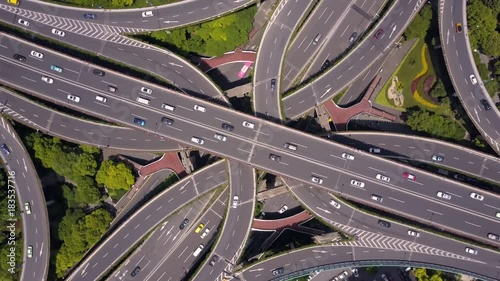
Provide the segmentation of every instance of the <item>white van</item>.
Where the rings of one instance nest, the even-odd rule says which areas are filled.
[[[290,143],[284,143],[284,148],[291,149],[289,150],[295,151],[297,150],[297,146]]]
[[[170,104],[163,103],[162,105],[162,109],[164,109],[168,110],[173,111],[175,110],[175,106],[169,105]]]
[[[200,244],[197,249],[193,252],[193,256],[197,257],[201,252],[203,250],[204,246],[203,244]]]
[[[107,98],[99,95],[97,95],[96,98],[96,100],[104,103],[107,102]]]
[[[317,44],[321,39],[322,38],[322,34],[320,33],[319,32],[315,38],[314,37],[313,44]]]
[[[148,105],[149,105],[150,101],[149,99],[141,98],[143,97],[138,97],[137,100],[137,102],[142,103]]]

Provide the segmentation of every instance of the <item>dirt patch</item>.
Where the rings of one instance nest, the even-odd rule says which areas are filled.
[[[432,87],[435,82],[435,75],[428,75],[425,79],[423,83],[423,89],[426,95],[429,96],[429,93]]]
[[[412,81],[411,88],[411,93],[414,93],[417,89],[418,82],[419,82],[422,77],[423,76],[420,76],[416,78]]]
[[[402,107],[404,103],[404,97],[402,91],[403,86],[401,82],[399,82],[398,78],[399,77],[395,76],[392,79],[391,84],[388,88],[387,93],[389,99],[393,100],[394,103],[396,107]]]

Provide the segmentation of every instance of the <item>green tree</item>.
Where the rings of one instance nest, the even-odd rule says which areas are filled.
[[[428,278],[427,272],[425,268],[415,268],[413,271],[414,276],[420,281],[427,281],[429,277]]]
[[[99,170],[96,175],[96,181],[101,184],[105,185],[107,188],[114,189],[121,189],[128,190],[135,183],[135,179],[130,168],[123,163],[114,162],[111,160],[103,161]]]
[[[497,61],[494,63],[495,75],[500,76],[500,60],[498,61]]]
[[[492,79],[485,83],[485,87],[487,91],[491,97],[495,96],[499,91],[499,84],[497,81],[497,80]]]
[[[431,5],[424,5],[424,6],[419,13],[413,20],[409,25],[403,35],[405,40],[409,40],[413,38],[424,38],[430,26],[432,17],[433,16],[432,12]]]
[[[418,108],[414,110],[409,110],[406,116],[406,124],[412,129],[418,131],[425,132],[432,135],[439,137],[449,138],[459,140],[463,139],[465,133],[465,129],[457,122],[440,115],[434,114],[429,111]]]
[[[75,179],[75,183],[77,187],[73,189],[74,195],[74,199],[80,204],[93,204],[98,202],[100,198],[101,193],[96,183],[93,178],[89,177],[80,177]]]
[[[134,2],[134,0],[112,0],[112,6],[117,7],[126,7],[132,5]]]
[[[58,277],[62,277],[68,269],[81,259],[85,252],[97,242],[107,230],[111,221],[113,219],[110,213],[104,209],[98,209],[85,216],[81,210],[72,211],[68,211],[66,215],[61,222],[59,226],[59,238],[64,242],[56,256],[56,273]]]
[[[467,27],[469,30],[469,37],[472,47],[475,48],[478,46],[484,49],[484,44],[487,44],[489,39],[495,31],[497,24],[497,20],[491,9],[484,5],[481,0],[470,0],[467,9],[467,20],[468,22]]]
[[[446,97],[447,94],[443,83],[441,79],[438,79],[434,84],[430,92],[430,95],[435,98],[438,99],[444,97]]]
[[[488,40],[481,42],[481,46],[484,53],[495,57],[500,56],[500,33],[499,33],[495,31],[491,32],[489,37]]]
[[[498,18],[500,11],[500,1],[496,0],[482,0],[483,4],[492,10],[494,16],[495,14]]]

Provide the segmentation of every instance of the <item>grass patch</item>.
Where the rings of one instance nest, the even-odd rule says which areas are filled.
[[[190,26],[178,28],[171,30],[163,30],[132,35],[131,37],[172,51],[185,57],[189,57],[192,53],[207,56],[220,56],[227,52],[232,51],[247,42],[249,33],[253,28],[253,20],[257,11],[256,5],[254,5],[234,13],[229,14],[213,20]]]
[[[416,106],[423,108],[438,114],[444,114],[449,116],[451,113],[447,107],[439,105],[428,99],[424,92],[424,81],[427,76],[432,75],[436,78],[436,74],[432,64],[430,54],[427,48],[426,49],[424,40],[418,39],[411,48],[404,58],[401,64],[396,69],[386,84],[382,88],[376,98],[376,103],[388,107],[404,112],[408,108]],[[404,99],[403,107],[397,107],[392,99],[389,99],[387,92],[392,83],[392,80],[396,75],[402,87],[402,92]],[[414,79],[421,75],[425,63],[428,67],[422,77],[417,84],[416,90],[420,94],[416,97],[411,90],[411,86]],[[422,49],[425,48],[424,52],[425,62],[422,59]]]
[[[129,190],[121,189],[109,189],[108,192],[109,196],[116,202],[118,202],[128,191]]]
[[[347,91],[349,87],[349,86],[340,91],[337,95],[332,98],[334,99],[332,99],[335,104],[338,104],[342,98],[343,98]]]
[[[99,9],[97,8],[110,9],[125,9],[140,8],[154,6],[158,6],[165,5],[178,2],[182,0],[124,0],[120,1],[110,0],[45,0],[45,2],[54,3],[61,5],[73,6],[78,7],[88,8],[92,8]]]

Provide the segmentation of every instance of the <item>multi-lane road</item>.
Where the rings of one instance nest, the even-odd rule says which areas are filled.
[[[40,1],[20,1],[18,8],[33,12],[41,12],[63,18],[67,20],[71,19],[90,23],[128,28],[155,29],[163,29],[176,27],[200,22],[211,18],[218,17],[223,14],[238,10],[253,3],[255,0],[222,0],[216,1],[198,0],[192,1],[182,1],[178,3],[147,8],[125,9],[100,9],[80,8],[64,6]],[[96,14],[95,19],[87,19],[83,16],[87,13]],[[152,11],[152,15],[143,16],[143,12]],[[14,8],[14,7],[6,5],[1,5],[4,6]]]
[[[319,187],[361,203],[392,212],[490,244],[499,244],[486,237],[499,228],[500,197],[411,167],[383,159],[377,156],[234,111],[228,108],[175,92],[46,50],[42,58],[30,55],[38,46],[0,34],[0,81],[18,89],[112,122],[129,126],[234,160],[251,166],[236,168],[241,174],[229,173],[231,184],[229,204],[235,208],[229,209],[223,229],[213,251],[224,258],[212,267],[205,265],[196,277],[201,280],[218,278],[223,270],[230,272],[240,253],[249,230],[255,193],[252,189],[243,189],[243,184],[256,183],[253,167]],[[23,1],[19,8],[0,4],[0,19],[19,26],[19,18],[31,23],[27,29],[156,74],[169,81],[183,92],[195,96],[221,99],[226,103],[219,90],[207,77],[189,63],[169,52],[123,37],[117,33],[163,28],[192,23],[237,9],[252,1],[224,1],[207,3],[201,0],[178,3],[168,7],[123,11],[96,11],[97,18],[92,22],[81,18],[89,10],[55,6],[39,2]],[[167,216],[198,196],[228,181],[223,162],[219,162],[180,182],[151,201],[135,213],[92,252],[72,274],[73,280],[94,280],[100,276],[135,243]],[[331,97],[387,53],[424,1],[410,0],[398,0],[375,28],[352,52],[330,71],[284,100],[285,116],[295,118]],[[254,93],[263,98],[254,100],[256,111],[280,119],[279,92],[283,54],[299,19],[308,6],[300,1],[284,1],[279,4],[272,22],[265,33],[258,60]],[[271,270],[282,265],[287,273],[316,265],[331,264],[333,255],[335,261],[360,262],[380,257],[380,249],[357,243],[296,251],[285,257],[277,257],[246,270],[239,276],[249,280],[272,279]],[[423,261],[440,265],[457,267],[490,277],[498,276],[498,265],[491,261],[497,258],[498,254],[481,248],[476,258],[457,252],[457,242],[445,242],[437,251],[446,255],[440,260],[434,255],[417,251],[406,256],[406,251],[384,250],[384,258],[408,261]],[[344,40],[348,30],[361,31],[373,17],[362,8],[365,3],[359,1],[348,10],[364,18],[356,29],[351,26],[356,16],[340,16],[337,27],[330,28],[338,40]],[[380,229],[373,218],[358,217],[351,214],[351,218],[384,232],[384,235],[401,237],[406,226],[397,225],[389,231]],[[427,248],[440,239],[424,232],[419,239]],[[479,173],[492,168],[490,178],[496,178],[495,163],[484,161]],[[66,31],[66,36],[55,36],[51,31],[54,25]],[[452,160],[482,161],[464,154]],[[433,156],[446,156],[447,152],[425,151]],[[449,195],[449,199],[437,198],[439,191]],[[277,79],[274,90],[270,89],[270,78]],[[52,64],[62,69],[59,73],[49,69]],[[16,53],[25,56],[26,61],[13,58]],[[481,194],[484,198],[471,199],[473,192]],[[64,131],[71,139],[80,133]],[[95,75],[95,69],[104,71],[105,75]],[[384,146],[383,142],[374,143],[372,138],[370,144]],[[169,199],[169,204],[164,205],[161,198]],[[402,174],[414,176],[407,180]],[[94,28],[103,32],[88,32]],[[312,53],[299,59],[311,58]],[[238,241],[228,244],[236,236]],[[244,216],[243,224],[238,221]]]
[[[180,209],[188,203],[198,197],[222,185],[227,183],[227,179],[226,165],[225,161],[219,161],[199,171],[180,181],[151,200],[132,215],[122,224],[95,249],[85,259],[70,275],[68,280],[96,280],[110,268],[113,264],[145,235],[172,213]]]
[[[499,196],[481,191],[485,198],[481,201],[472,199],[469,194],[477,191],[470,186],[445,179],[414,168],[388,161],[375,156],[270,122],[240,113],[219,105],[195,99],[189,96],[171,92],[106,70],[105,78],[129,89],[139,89],[141,84],[152,89],[152,94],[145,96],[151,101],[150,106],[142,106],[128,95],[120,96],[106,94],[106,84],[92,73],[93,66],[81,65],[76,62],[53,61],[61,66],[80,71],[71,80],[43,70],[49,68],[49,63],[31,65],[32,59],[20,63],[12,58],[14,54],[12,50],[3,48],[0,67],[7,70],[1,74],[0,79],[5,82],[15,81],[17,86],[34,93],[100,117],[106,118],[115,122],[134,126],[213,153],[220,155],[281,175],[325,188],[364,203],[390,211],[403,212],[408,217],[427,222],[432,216],[434,222],[451,231],[490,243],[495,243],[486,238],[499,222],[496,216]],[[111,110],[102,113],[103,105],[95,102],[96,94],[107,96]],[[67,100],[67,94],[81,92],[81,100],[77,103]],[[42,83],[41,76],[50,74],[55,80],[53,84]],[[161,109],[162,102],[176,106],[175,112]],[[296,144],[298,149],[294,151],[282,147],[287,141]],[[222,131],[222,123],[232,123],[235,131]],[[176,120],[173,125],[163,124],[160,120],[165,116]],[[445,200],[436,196],[439,191],[450,194],[452,200]],[[365,187],[357,188],[351,184],[353,179],[366,183]],[[404,172],[415,175],[417,180],[408,180],[402,177]],[[132,121],[135,117],[145,121],[144,126],[136,125]],[[372,194],[382,197],[384,202],[377,202],[370,199]],[[215,133],[226,136],[225,142],[214,138]],[[205,107],[205,111],[194,110],[193,104]],[[280,162],[270,159],[271,154],[280,156]],[[342,157],[343,153],[349,153],[355,160]],[[376,179],[377,175],[386,176],[390,180]],[[243,122],[253,124],[253,128],[243,126]],[[12,74],[23,72],[22,78]]]
[[[13,263],[8,266],[13,270],[17,270],[21,266],[21,280],[46,280],[50,253],[49,248],[50,244],[49,237],[49,223],[45,200],[41,184],[28,153],[14,129],[7,119],[0,117],[0,127],[1,145],[5,144],[9,154],[2,150],[2,157],[3,161],[6,165],[7,177],[3,180],[7,182],[7,189],[5,192],[9,199],[13,199],[18,202],[13,207],[2,211],[11,213],[12,219],[6,229],[9,231],[9,245],[15,249],[22,248],[23,259],[21,265]],[[17,224],[16,214],[17,210],[21,210],[21,215],[23,231],[16,230]],[[19,233],[23,234],[22,241],[20,237],[16,237]],[[32,255],[28,256],[28,247]],[[15,250],[11,252],[15,256],[17,251]],[[25,243],[21,245],[20,240]]]
[[[311,83],[306,85],[283,99],[283,105],[286,117],[292,119],[297,118],[312,108],[332,98],[332,96],[339,92],[361,75],[363,71],[375,63],[379,63],[381,58],[394,47],[393,44],[397,40],[411,20],[425,2],[416,0],[396,0],[384,17],[374,29],[361,41],[357,47],[344,58],[334,67]]]
[[[472,53],[468,36],[469,33],[467,24],[466,9],[466,1],[452,0],[441,0],[439,3],[439,11],[440,21],[439,28],[446,64],[451,80],[463,106],[476,127],[496,152],[500,154],[500,130],[498,126],[500,119],[500,114],[487,92],[476,68]],[[462,24],[463,32],[459,33],[457,30],[457,24]],[[482,100],[489,105],[489,109],[481,102]]]

